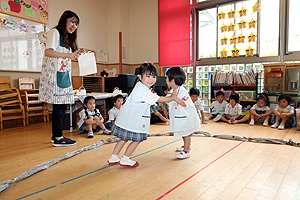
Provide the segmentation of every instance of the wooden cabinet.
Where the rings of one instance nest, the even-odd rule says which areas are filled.
[[[106,92],[104,90],[105,86],[104,77],[96,76],[72,76],[72,83],[73,89],[78,89],[82,86],[85,88],[87,93],[95,92],[100,93]]]
[[[291,91],[289,90],[289,86],[290,82],[294,81],[298,81],[298,88],[299,86],[299,80],[290,80],[288,76],[287,78],[287,73],[289,69],[297,69],[300,67],[300,63],[272,63],[268,64],[263,64],[264,68],[264,89],[270,93],[292,94],[299,94],[299,89],[296,91]]]

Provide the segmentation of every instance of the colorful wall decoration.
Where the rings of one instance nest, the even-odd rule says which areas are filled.
[[[249,0],[251,1],[240,2],[219,6],[218,11],[218,47],[219,51],[217,56],[221,58],[236,57],[245,56],[245,57],[257,55],[257,36],[258,32],[257,28],[258,18],[258,13],[260,9],[260,4],[255,0]]]
[[[22,18],[44,23],[48,24],[48,15],[49,17],[48,8],[48,0],[0,0],[0,12],[13,15]]]

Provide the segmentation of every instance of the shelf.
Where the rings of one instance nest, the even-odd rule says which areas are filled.
[[[257,87],[257,85],[213,85],[210,87]]]
[[[256,102],[256,100],[240,100],[238,101],[247,102]],[[218,99],[212,98],[211,100],[213,101]],[[225,101],[229,101],[229,99],[224,99]]]

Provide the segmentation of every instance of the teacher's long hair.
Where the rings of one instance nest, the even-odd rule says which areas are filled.
[[[72,11],[68,10],[64,12],[60,18],[57,26],[55,27],[59,32],[63,39],[63,42],[67,48],[70,48],[71,46],[72,52],[74,52],[78,49],[77,42],[77,29],[72,33],[71,34],[67,32],[66,27],[67,19],[75,17],[75,21],[78,27],[79,23],[79,18],[77,14]]]

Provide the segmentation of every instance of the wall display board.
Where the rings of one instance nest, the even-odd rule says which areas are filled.
[[[0,0],[0,12],[5,13],[25,19],[27,19],[48,24],[48,0]]]
[[[45,44],[39,41],[38,36],[39,33],[45,30],[45,24],[1,13],[0,14],[0,70],[10,70],[33,71],[40,71],[41,69],[43,56],[44,54]]]

